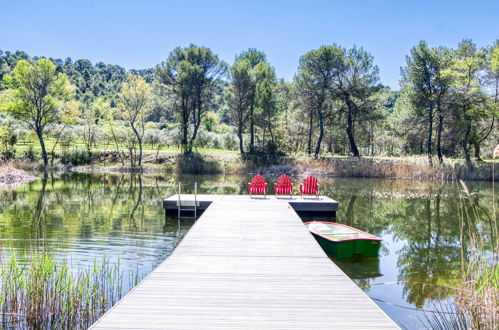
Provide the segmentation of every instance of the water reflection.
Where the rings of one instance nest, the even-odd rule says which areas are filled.
[[[125,269],[139,269],[144,276],[171,253],[195,221],[191,219],[166,218],[160,204],[162,199],[175,193],[176,184],[180,181],[185,185],[185,192],[189,192],[197,181],[199,194],[245,194],[249,176],[197,176],[110,174],[64,174],[44,173],[40,180],[8,192],[0,191],[0,252],[10,248],[20,254],[33,248],[43,247],[52,251],[57,258],[70,258],[75,265],[91,264],[95,258],[106,258],[114,262],[119,258]],[[321,193],[338,200],[340,205],[336,221],[355,227],[381,237],[383,241],[379,259],[332,260],[374,299],[387,314],[406,327],[419,328],[421,314],[414,310],[418,308],[432,309],[435,302],[446,300],[460,276],[461,234],[460,215],[470,217],[470,223],[482,232],[497,231],[493,226],[492,185],[487,183],[471,183],[468,187],[473,194],[470,202],[478,207],[480,214],[468,214],[466,207],[457,197],[459,188],[456,184],[394,180],[343,179],[321,179]],[[269,184],[271,195],[273,185]]]

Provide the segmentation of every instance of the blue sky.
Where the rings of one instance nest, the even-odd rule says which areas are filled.
[[[421,40],[426,40],[432,46],[456,47],[462,38],[470,38],[481,46],[491,45],[499,36],[499,0],[467,1],[385,1],[381,0],[363,1],[259,1],[151,1],[145,0],[125,1],[21,1],[0,0],[0,21],[3,28],[0,37],[0,50],[25,50],[28,54],[60,58],[68,57],[89,59],[94,63],[100,61],[138,69],[152,67],[164,60],[175,46],[186,46],[192,43],[209,47],[225,61],[232,63],[235,55],[250,47],[254,47],[265,52],[270,62],[275,68],[278,76],[290,80],[296,71],[300,56],[323,45],[336,43],[345,47],[361,46],[372,54],[380,70],[381,82],[398,90],[400,70],[411,47]]]

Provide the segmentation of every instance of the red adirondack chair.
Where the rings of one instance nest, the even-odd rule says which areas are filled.
[[[257,175],[252,178],[250,183],[248,183],[248,192],[249,190],[250,197],[254,194],[263,194],[266,198],[266,188],[267,184],[264,177],[260,175]]]
[[[307,195],[316,195],[317,199],[319,196],[319,184],[317,179],[313,176],[308,176],[303,182],[303,184],[300,184],[300,194],[302,198],[304,194]]]
[[[292,191],[293,185],[290,177],[285,174],[282,174],[278,179],[276,184],[274,184],[274,189],[276,197],[278,195],[289,194],[291,198],[292,194]]]

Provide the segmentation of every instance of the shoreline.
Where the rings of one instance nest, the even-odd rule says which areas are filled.
[[[20,163],[16,166],[26,171],[41,173],[45,171],[87,173],[133,173],[198,174],[202,175],[217,174],[230,174],[249,175],[260,174],[270,176],[278,176],[282,174],[306,176],[311,175],[321,177],[368,178],[389,179],[402,179],[432,181],[451,181],[460,179],[466,181],[482,181],[493,182],[492,169],[494,164],[490,162],[477,163],[471,170],[463,164],[456,162],[441,166],[430,167],[421,159],[358,158],[324,158],[317,160],[308,159],[300,160],[290,160],[287,164],[267,165],[259,166],[250,162],[241,161],[239,157],[230,159],[218,159],[212,155],[204,155],[167,164],[145,163],[142,168],[126,166],[119,164],[99,164],[72,166],[53,166],[45,169],[39,166],[27,163]],[[499,168],[495,173],[495,180],[499,179]]]
[[[25,170],[14,167],[12,164],[8,163],[0,165],[0,190],[11,190],[15,188],[26,184],[39,179],[39,177],[33,175]]]

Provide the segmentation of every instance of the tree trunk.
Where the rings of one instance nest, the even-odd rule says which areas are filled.
[[[142,142],[142,138],[138,136],[139,147],[139,151],[138,166],[141,167],[142,163],[143,149]]]
[[[469,120],[467,120],[467,125],[465,133],[461,143],[462,145],[463,151],[465,158],[468,169],[472,167],[472,164],[469,149],[469,139],[471,132],[471,124]]]
[[[444,164],[442,151],[441,142],[441,138],[443,127],[443,114],[439,113],[438,117],[437,136],[437,140],[436,144],[437,154],[440,166]]]
[[[43,136],[43,132],[42,128],[37,127],[36,130],[37,135],[39,140],[42,151],[42,155],[43,159],[44,167],[47,167],[48,165],[48,157],[45,145]]]
[[[201,124],[202,106],[201,102],[199,100],[197,103],[197,112],[195,111],[193,115],[194,121],[194,126],[193,133],[189,142],[189,146],[188,153],[191,153],[193,148],[193,144],[197,136],[198,131]]]
[[[138,162],[138,166],[141,167],[142,163],[143,148],[142,145],[142,138],[138,131],[135,127],[133,122],[130,124],[135,135],[136,135],[137,141],[139,145],[139,153]]]
[[[474,142],[474,157],[476,161],[483,161],[483,160],[480,155],[481,150],[479,142]]]
[[[255,138],[254,127],[254,104],[253,99],[250,104],[250,115],[249,113],[250,121],[250,139],[249,150],[250,154],[254,154],[254,142]]]
[[[433,105],[431,104],[429,105],[428,116],[428,131],[427,146],[427,150],[429,166],[433,168],[432,151],[432,143],[433,123]]]
[[[350,146],[350,150],[353,156],[355,157],[359,157],[360,155],[357,147],[356,144],[353,132],[353,108],[354,106],[348,95],[344,96],[348,111],[347,112],[347,126],[346,130],[348,137]]]
[[[324,132],[324,127],[323,118],[322,107],[323,101],[320,101],[317,107],[317,111],[319,122],[319,135],[316,146],[314,158],[317,160],[320,152],[321,143],[323,138]]]
[[[182,125],[182,143],[181,141],[183,151],[184,153],[188,153],[188,123],[186,122],[185,121]]]
[[[240,123],[239,122],[237,134],[238,135],[239,143],[239,147],[241,156],[244,158],[244,148],[243,139],[242,128],[242,124]]]
[[[312,141],[313,122],[313,111],[310,111],[309,129],[308,132],[308,153],[309,157],[311,155]]]
[[[275,156],[276,151],[275,144],[275,138],[272,129],[271,117],[270,112],[269,110],[267,113],[268,114],[267,118],[268,126],[269,133],[271,137],[271,142],[272,156],[273,154],[275,159]]]

